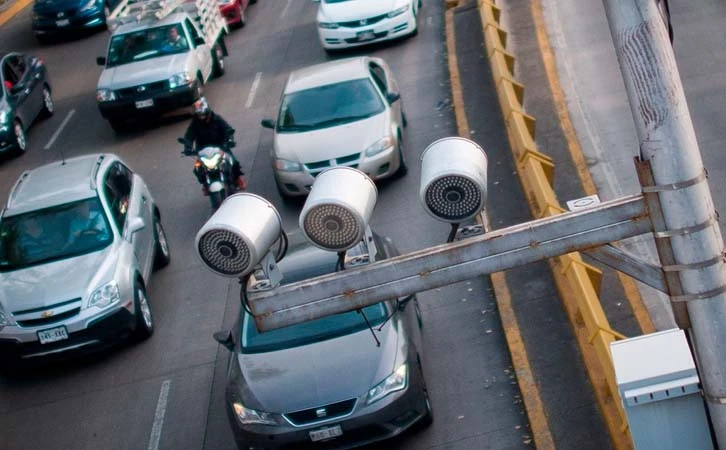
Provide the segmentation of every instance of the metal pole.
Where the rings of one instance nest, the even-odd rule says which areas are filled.
[[[723,259],[723,243],[697,142],[672,48],[665,25],[654,0],[603,0],[617,56],[632,110],[640,146],[641,158],[650,162],[656,186],[650,187],[648,192],[657,192],[665,221],[666,230],[655,230],[655,237],[671,239],[675,264],[667,269],[679,272],[683,293],[671,298],[672,302],[687,302],[695,348],[706,400],[719,446],[726,449],[726,332],[726,265]]]

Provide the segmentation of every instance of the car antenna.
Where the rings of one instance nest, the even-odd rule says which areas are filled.
[[[376,343],[376,346],[379,347],[381,346],[380,340],[377,338],[376,334],[367,317],[364,311],[360,308],[355,311],[362,315]],[[345,270],[345,259],[346,253],[346,251],[338,252],[338,259],[336,263],[336,272]]]

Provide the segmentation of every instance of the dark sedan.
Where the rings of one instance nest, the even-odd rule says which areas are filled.
[[[109,13],[112,6],[116,4],[117,0],[111,3],[107,0],[36,0],[33,6],[32,23],[33,32],[40,43],[46,43],[51,36],[67,33],[78,30],[100,28],[106,26],[106,17]]]
[[[343,313],[259,334],[252,317],[243,309],[232,331],[216,333],[215,338],[230,350],[227,372],[226,406],[230,423],[239,449],[249,450],[278,449],[296,450],[313,449],[347,449],[390,438],[412,427],[429,425],[434,418],[423,374],[421,338],[422,319],[416,296],[370,305],[359,312]],[[334,272],[338,258],[336,253],[324,251],[312,246],[301,233],[291,234],[288,252],[279,264],[285,284]],[[373,234],[372,248],[363,243],[348,252],[347,257],[360,261],[383,259],[398,254],[389,241]]]
[[[27,149],[27,138],[26,131],[38,118],[51,116],[54,111],[52,92],[46,68],[42,60],[33,56],[13,52],[0,54],[0,78],[2,82],[0,89],[0,153],[12,152],[18,155],[23,154]]]

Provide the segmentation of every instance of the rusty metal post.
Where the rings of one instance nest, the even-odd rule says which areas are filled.
[[[671,295],[671,302],[686,302],[700,374],[719,448],[726,448],[726,330],[726,264],[723,259],[723,243],[694,130],[667,30],[654,0],[603,0],[616,52],[632,111],[639,140],[640,158],[650,164],[655,185],[644,189],[644,193],[656,193],[663,213],[665,229],[654,233],[657,239],[670,239],[674,262],[661,261],[679,275],[682,293]]]

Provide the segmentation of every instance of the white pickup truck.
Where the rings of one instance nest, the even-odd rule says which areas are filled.
[[[111,33],[106,57],[97,57],[97,63],[104,67],[97,84],[97,100],[100,112],[114,130],[119,131],[129,122],[190,105],[202,95],[202,86],[211,79],[224,73],[224,57],[228,54],[223,38],[228,33],[226,22],[219,10],[216,0],[129,0],[121,2],[109,17],[108,22]]]

